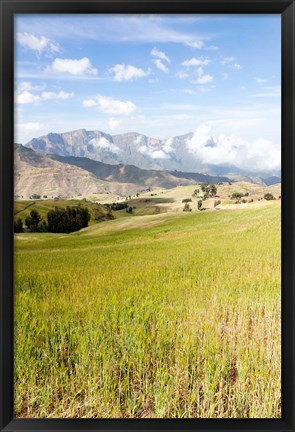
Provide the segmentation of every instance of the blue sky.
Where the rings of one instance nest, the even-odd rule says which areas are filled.
[[[167,138],[189,132],[195,132],[195,146],[209,136],[214,138],[217,148],[222,153],[239,142],[246,153],[259,145],[264,153],[269,149],[278,166],[280,157],[280,112],[281,24],[279,15],[217,15],[32,15],[17,15],[15,25],[15,141],[25,143],[32,138],[51,132],[64,132],[81,128],[92,130],[96,129],[113,134],[135,131],[157,138]]]

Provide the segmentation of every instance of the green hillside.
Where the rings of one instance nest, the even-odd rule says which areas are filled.
[[[36,210],[46,221],[47,214],[51,209],[58,208],[65,208],[68,206],[72,207],[80,205],[88,209],[91,217],[89,224],[90,225],[106,219],[107,215],[109,211],[106,207],[98,203],[94,203],[86,200],[38,200],[34,201],[30,200],[15,201],[14,206],[14,219],[22,218],[23,223],[28,215],[29,216],[31,211]],[[115,213],[111,212],[112,216]]]
[[[257,207],[230,210],[151,215],[117,219],[67,235],[45,233],[17,234],[15,245],[15,374],[16,383],[15,412],[16,417],[135,417],[260,418],[281,417],[281,393],[280,322],[281,286],[280,201],[276,200]]]

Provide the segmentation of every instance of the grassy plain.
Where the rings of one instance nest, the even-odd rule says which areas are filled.
[[[281,300],[280,273],[280,200],[251,207],[216,211],[167,213],[137,217],[132,216],[101,223],[72,234],[24,233],[15,235],[15,416],[20,417],[148,417],[256,418],[281,416],[280,304]]]

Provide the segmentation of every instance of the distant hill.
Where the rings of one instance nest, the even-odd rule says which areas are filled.
[[[140,191],[155,187],[172,188],[177,186],[193,184],[202,182],[213,183],[230,181],[228,177],[212,176],[196,173],[185,173],[173,171],[144,170],[132,165],[111,165],[85,158],[66,156],[68,157],[40,153],[19,144],[15,144],[15,195],[26,197],[35,194],[45,195],[52,197],[60,195],[67,197],[90,194],[111,193],[126,195],[133,194]]]

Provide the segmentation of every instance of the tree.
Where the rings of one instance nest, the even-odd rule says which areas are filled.
[[[197,203],[198,207],[198,210],[201,210],[202,206],[202,200],[200,200],[202,199],[198,200],[198,205]]]
[[[21,219],[19,217],[14,223],[14,231],[15,233],[19,233],[23,232],[23,223]]]
[[[41,215],[35,210],[33,210],[30,212],[30,216],[29,216],[25,219],[25,223],[30,232],[38,232],[38,226],[40,222],[42,219]]]
[[[192,202],[192,199],[188,198],[184,199],[183,198],[182,203],[184,203]]]

